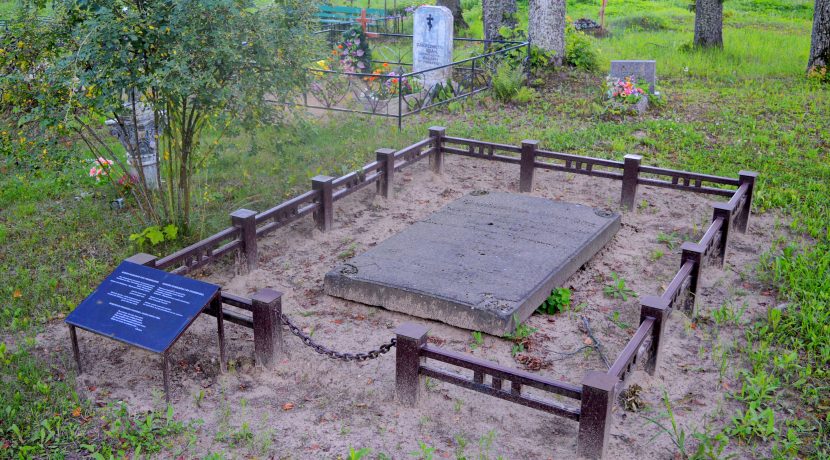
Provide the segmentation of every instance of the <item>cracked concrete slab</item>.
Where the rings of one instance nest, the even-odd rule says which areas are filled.
[[[325,292],[330,295],[496,335],[510,333],[545,300],[553,288],[564,285],[567,279],[609,242],[620,228],[620,214],[586,206],[517,194],[480,192],[460,198],[402,232],[389,238],[368,251],[337,267],[325,275]]]

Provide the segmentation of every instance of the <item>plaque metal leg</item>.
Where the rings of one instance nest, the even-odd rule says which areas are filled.
[[[170,396],[170,392],[169,359],[168,353],[164,352],[162,355],[162,361],[163,381],[165,396],[167,405],[169,405],[171,400]]]
[[[78,342],[77,338],[76,327],[72,325],[69,325],[69,330],[72,347],[73,355],[77,366],[78,374],[80,374],[83,372],[82,367],[79,350]]]
[[[216,312],[218,332],[220,363],[220,370],[223,374],[227,371],[226,360],[226,352],[224,332],[224,322],[221,298],[217,296],[216,300],[214,300],[214,308]]]

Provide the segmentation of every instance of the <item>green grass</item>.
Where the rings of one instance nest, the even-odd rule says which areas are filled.
[[[830,374],[830,158],[830,90],[804,80],[813,2],[798,0],[731,0],[725,3],[724,51],[712,52],[688,51],[694,21],[685,1],[609,2],[607,17],[613,35],[605,40],[592,39],[604,70],[611,59],[656,58],[660,91],[667,95],[667,105],[640,119],[608,120],[598,116],[595,107],[603,74],[564,73],[548,79],[539,99],[528,105],[499,104],[486,97],[407,120],[402,133],[389,121],[335,113],[282,128],[261,128],[254,139],[244,134],[223,143],[216,156],[199,174],[195,233],[170,246],[149,250],[161,254],[229,225],[228,213],[241,206],[261,211],[308,187],[310,177],[320,173],[340,175],[372,159],[375,148],[403,146],[426,135],[428,125],[446,125],[450,134],[515,144],[526,138],[537,138],[546,149],[618,159],[627,153],[643,154],[645,163],[734,177],[741,168],[761,172],[754,212],[781,212],[795,238],[777,240],[754,270],[788,307],[759,318],[746,315],[730,326],[745,334],[730,358],[729,367],[738,369],[735,396],[742,410],[721,420],[717,432],[733,438],[727,451],[753,457],[758,450],[775,457],[825,458],[830,440]],[[0,156],[0,329],[9,349],[0,354],[0,411],[14,411],[13,422],[0,424],[0,443],[10,439],[17,446],[33,446],[32,456],[76,452],[81,444],[95,442],[98,424],[71,416],[80,406],[82,415],[118,419],[120,408],[94,409],[78,402],[70,375],[61,375],[53,357],[31,352],[25,338],[73,308],[120,259],[138,250],[128,242],[129,234],[141,229],[129,213],[109,209],[110,190],[85,178],[85,163],[75,160],[62,169],[48,164],[37,170],[21,169]],[[125,445],[109,439],[109,449],[161,449],[167,437],[187,435],[188,428],[162,423],[162,413],[152,423],[153,443],[133,432]],[[464,1],[469,36],[481,36],[480,3]],[[569,17],[596,17],[598,2],[569,2]],[[11,2],[1,2],[0,17],[9,12]],[[0,449],[0,458],[11,457],[11,451]],[[13,423],[24,434],[17,436],[10,427]]]

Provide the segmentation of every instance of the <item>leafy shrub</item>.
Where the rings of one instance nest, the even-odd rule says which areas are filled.
[[[547,69],[553,60],[556,51],[547,51],[531,43],[529,57],[530,72],[536,72]],[[514,28],[502,27],[499,31],[504,40],[524,42],[528,40],[526,31],[520,28]],[[528,59],[528,53],[526,47],[511,50],[507,54],[514,66],[524,65]],[[509,44],[494,46],[494,50],[509,47],[515,45]]]
[[[509,61],[501,62],[493,75],[492,73],[492,88],[496,99],[502,102],[507,102],[512,100],[519,92],[520,88],[522,88],[525,76],[521,67],[512,67]]]
[[[565,62],[572,66],[585,71],[595,71],[598,67],[598,58],[596,52],[593,48],[590,38],[584,33],[575,29],[572,24],[567,24],[565,34]]]

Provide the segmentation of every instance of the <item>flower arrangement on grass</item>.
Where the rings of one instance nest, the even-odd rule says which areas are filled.
[[[604,86],[604,113],[608,115],[623,115],[627,114],[636,115],[641,115],[645,113],[649,106],[652,97],[642,88],[638,84],[636,78],[632,77],[626,77],[622,79],[610,77],[606,78]]]
[[[90,168],[89,173],[89,177],[95,178],[99,182],[103,176],[107,176],[109,171],[114,163],[112,160],[109,160],[102,157],[99,157],[94,160],[92,160],[95,164]]]
[[[363,79],[367,82],[368,92],[372,97],[379,99],[386,99],[398,96],[399,89],[403,96],[420,92],[424,87],[417,78],[400,77],[403,73],[403,69],[389,70],[389,63],[383,63],[380,67],[373,70],[372,75]]]
[[[627,104],[635,104],[647,94],[641,87],[637,86],[637,81],[632,77],[627,77],[623,79],[615,78],[609,76],[606,80],[605,88],[607,98],[612,101]]]
[[[344,32],[343,37],[343,42],[337,45],[337,48],[333,52],[338,54],[342,68],[345,72],[354,73],[361,73],[368,72],[371,67],[371,51],[365,34],[361,28],[353,28]]]

